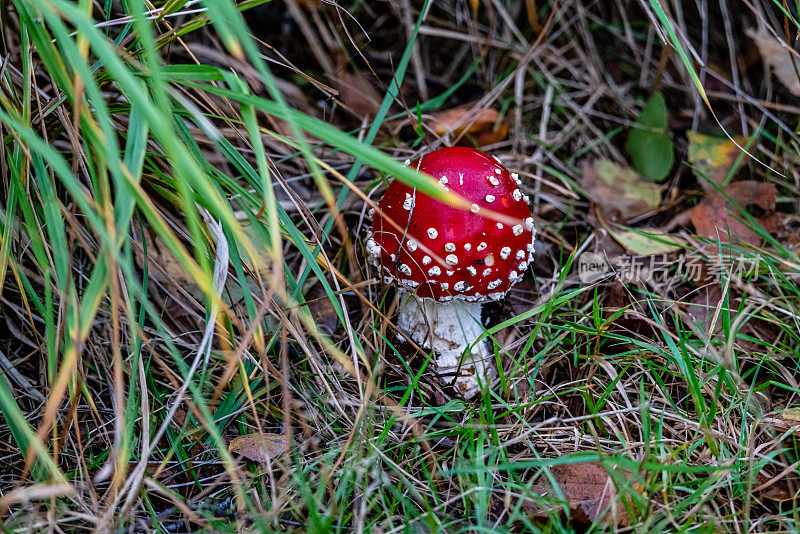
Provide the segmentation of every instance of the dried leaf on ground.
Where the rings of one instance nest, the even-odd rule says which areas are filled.
[[[354,72],[350,70],[344,57],[340,56],[337,60],[337,69],[335,75],[335,87],[339,92],[339,99],[346,108],[359,118],[371,117],[375,116],[382,102],[382,97],[371,81],[368,75],[359,70]]]
[[[140,268],[144,267],[146,259],[149,276],[157,280],[169,290],[174,290],[172,295],[176,300],[184,296],[189,296],[202,303],[204,294],[197,285],[193,276],[176,257],[172,250],[168,247],[159,234],[148,228],[141,234],[137,227],[137,236],[143,236],[144,241],[135,248],[135,259]]]
[[[794,54],[768,31],[762,28],[758,30],[752,29],[745,30],[746,34],[755,41],[764,62],[769,65],[775,75],[782,84],[791,92],[796,96],[800,96],[800,61],[796,54]]]
[[[661,199],[661,190],[659,185],[645,181],[632,169],[620,166],[607,159],[600,159],[591,164],[584,164],[581,184],[594,201],[601,207],[606,217],[611,220],[620,219],[629,219],[654,210],[659,206]]]
[[[775,428],[782,431],[794,430],[800,432],[800,407],[793,407],[791,408],[787,408],[783,410],[771,421]]]
[[[698,235],[725,242],[738,239],[756,246],[760,245],[761,237],[738,219],[743,218],[736,208],[726,197],[743,207],[750,205],[755,205],[768,212],[774,211],[776,203],[777,192],[776,187],[772,184],[750,181],[739,181],[730,184],[724,188],[724,195],[718,191],[711,191],[699,205],[689,210],[689,217]],[[757,219],[768,233],[773,233],[777,230],[778,220],[774,213],[769,213]]]
[[[568,502],[574,519],[583,523],[592,523],[598,520],[610,525],[625,526],[631,524],[624,504],[607,469],[598,462],[578,462],[551,466],[549,470],[561,493]],[[555,497],[559,495],[551,485],[548,478],[544,474],[538,483],[532,486],[532,490],[537,493]]]
[[[716,191],[714,185],[723,186],[726,178],[742,160],[739,156],[743,153],[740,147],[744,147],[747,142],[747,138],[743,136],[734,137],[733,140],[726,138],[717,138],[690,131],[686,133],[689,141],[688,154],[688,161],[692,166],[702,188],[707,192]]]
[[[493,109],[475,109],[469,106],[462,106],[437,113],[433,115],[430,125],[434,132],[439,136],[449,135],[460,144],[469,144],[473,142],[479,146],[494,144],[506,138],[508,134],[508,126],[505,118],[501,118],[500,113]]]
[[[753,493],[762,498],[777,502],[785,502],[797,499],[798,487],[800,487],[800,483],[794,471],[773,476],[760,470],[756,475],[753,489]]]
[[[339,319],[335,309],[322,284],[316,284],[309,289],[305,296],[311,316],[314,317],[315,322],[324,333],[333,334],[339,324]]]
[[[618,227],[609,230],[610,235],[625,248],[627,252],[640,256],[650,256],[666,254],[675,252],[687,246],[687,242],[677,236],[675,236],[661,230],[651,228],[645,229],[633,229],[622,227]]]
[[[285,452],[287,449],[287,442],[285,436],[281,434],[269,433],[253,433],[234,438],[229,445],[229,451],[233,454],[238,454],[252,461],[260,463],[268,463]]]
[[[722,299],[722,287],[718,284],[706,284],[699,288],[689,301],[687,312],[690,317],[699,324],[708,332],[711,326],[711,322]],[[714,328],[718,329],[721,327],[722,321],[718,320]]]

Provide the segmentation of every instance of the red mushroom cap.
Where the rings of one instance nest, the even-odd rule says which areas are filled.
[[[439,181],[440,185],[473,203],[470,211],[450,206],[421,193],[397,180],[390,184],[379,206],[385,217],[390,218],[405,232],[399,231],[378,213],[373,216],[372,233],[367,243],[367,251],[382,271],[387,282],[396,281],[401,288],[413,292],[419,297],[446,301],[454,298],[469,301],[499,300],[522,276],[532,258],[534,230],[527,197],[520,192],[518,180],[498,160],[478,150],[462,147],[440,148],[412,162],[411,166]],[[498,222],[482,215],[481,210],[491,210],[515,219],[517,223],[513,225]]]

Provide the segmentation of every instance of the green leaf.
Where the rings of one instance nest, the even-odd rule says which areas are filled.
[[[743,161],[745,154],[740,147],[748,146],[748,138],[744,136],[737,136],[732,139],[707,136],[693,131],[688,131],[687,136],[689,141],[688,152],[688,160],[694,172],[698,176],[700,184],[706,192],[714,191],[718,187],[723,187],[729,183],[739,165]]]
[[[660,181],[666,178],[674,163],[674,148],[672,140],[667,130],[668,119],[666,106],[663,96],[659,93],[655,93],[647,102],[640,113],[635,125],[629,135],[626,145],[626,150],[631,157],[634,168],[645,178],[652,181]]]
[[[640,256],[655,256],[675,252],[688,245],[684,240],[677,236],[669,234],[661,230],[653,228],[641,229],[635,229],[617,225],[616,228],[609,228],[609,234],[624,247],[628,253]]]

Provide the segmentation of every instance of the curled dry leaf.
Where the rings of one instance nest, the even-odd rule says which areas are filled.
[[[659,206],[661,198],[661,190],[659,185],[643,180],[633,169],[620,166],[607,159],[601,159],[591,163],[584,164],[581,184],[593,201],[599,205],[607,218],[611,220],[620,219],[629,219],[646,213],[655,209]]]
[[[268,463],[285,452],[287,449],[287,443],[286,438],[283,434],[267,433],[252,433],[234,438],[229,445],[229,451],[233,454],[238,454],[252,461],[260,463]]]
[[[771,69],[780,82],[791,92],[796,96],[800,96],[800,59],[796,54],[792,53],[790,48],[774,37],[771,33],[764,29],[746,29],[746,34],[755,41],[763,60]]]
[[[433,115],[430,125],[434,132],[441,137],[449,134],[457,144],[471,145],[473,141],[478,147],[493,144],[506,138],[508,134],[508,126],[504,117],[501,121],[500,113],[493,109],[477,109],[467,106],[463,106],[443,111]]]
[[[688,160],[692,166],[702,188],[708,192],[717,190],[713,184],[717,186],[723,186],[726,178],[742,160],[739,156],[743,153],[740,147],[746,146],[747,138],[743,136],[734,137],[733,140],[726,138],[722,139],[708,136],[695,132],[689,131],[687,135],[689,141],[688,154]]]
[[[574,520],[583,523],[592,523],[596,521],[601,521],[609,525],[628,526],[630,522],[622,496],[618,493],[613,480],[606,469],[598,462],[579,462],[550,466],[550,472],[564,498],[568,501]],[[531,490],[544,495],[555,496],[559,495],[552,486],[544,474],[538,484],[534,484]],[[525,506],[542,514],[541,511],[530,505]]]
[[[737,239],[759,247],[762,238],[741,221],[741,215],[733,204],[726,198],[742,206],[755,205],[769,213],[757,219],[768,233],[773,233],[777,230],[778,222],[777,214],[772,213],[775,209],[777,193],[776,187],[772,184],[762,183],[754,181],[740,181],[731,183],[724,188],[724,195],[717,191],[710,192],[700,204],[689,210],[689,217],[698,235],[725,242]]]

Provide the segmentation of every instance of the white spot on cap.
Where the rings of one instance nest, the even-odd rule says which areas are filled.
[[[502,280],[498,279],[491,282],[487,285],[487,289],[492,290],[496,289],[502,282]]]
[[[495,169],[495,173],[499,175],[503,174],[502,173],[502,170],[498,167],[496,168]]]
[[[434,228],[429,228],[427,231],[428,236],[432,239],[436,239],[438,235],[438,231]]]
[[[468,265],[467,270],[471,276],[476,276],[477,272],[476,268],[473,266],[469,266]]]
[[[528,243],[526,246],[527,251],[530,253],[532,253],[534,249],[533,243]]]
[[[500,257],[504,260],[508,258],[511,252],[511,248],[509,247],[503,247],[500,252]]]
[[[500,184],[499,180],[493,176],[489,176],[488,179],[489,183],[493,186],[496,186]]]
[[[462,291],[465,289],[466,285],[467,284],[463,281],[459,281],[454,284],[454,290],[458,291]]]
[[[366,245],[366,249],[368,254],[373,257],[377,257],[380,255],[381,249],[380,245],[372,238],[368,238]]]
[[[455,271],[447,270],[446,273],[447,276],[453,276],[455,273]]]
[[[390,258],[392,262],[396,261],[396,257],[395,254],[390,254]]]
[[[375,209],[374,208],[370,208],[367,213],[367,214],[369,218],[373,218],[375,213]]]
[[[516,280],[519,276],[517,272],[518,271],[511,271],[509,274],[509,280],[512,282],[516,281]]]
[[[455,243],[449,242],[445,244],[445,251],[450,252],[454,252],[456,249]]]
[[[491,195],[486,195],[485,199],[486,201],[486,202],[490,203],[494,202],[495,198],[495,196]]]
[[[522,197],[523,201],[527,204],[530,204],[530,199],[528,195],[523,194]]]
[[[514,225],[512,228],[513,233],[515,236],[519,236],[523,231],[523,225],[519,224],[518,225]]]
[[[460,172],[459,175],[459,185],[463,185],[464,175],[464,174]]]
[[[512,178],[516,183],[520,183],[519,174],[517,173],[511,173]]]
[[[528,231],[532,231],[534,227],[534,221],[532,217],[529,217],[524,220],[525,227]]]
[[[425,255],[422,260],[423,265],[428,265],[432,261],[430,257],[427,255]]]
[[[408,239],[406,243],[406,246],[409,251],[412,252],[416,251],[418,244],[414,239]]]
[[[442,290],[448,290],[449,288],[449,283],[445,282],[444,281],[441,285]]]
[[[439,266],[434,266],[428,270],[428,274],[431,276],[437,276],[441,274],[441,270]]]
[[[406,159],[403,164],[406,166],[410,165],[411,161],[410,159]]]
[[[498,229],[503,229],[504,227],[503,223],[498,222],[496,225]]]
[[[481,242],[478,246],[476,250],[479,251],[481,251],[487,248],[487,246],[488,246],[486,242]]]
[[[494,258],[492,254],[488,254],[490,255],[487,255],[484,261],[487,266],[491,267],[494,263],[495,262]]]
[[[403,208],[407,211],[409,211],[413,208],[414,204],[414,200],[411,194],[407,193],[406,192],[406,197],[403,204]]]
[[[470,211],[473,213],[478,213],[478,212],[480,208],[477,204],[473,203],[471,206]]]
[[[470,243],[465,243],[464,246],[464,250],[466,251],[470,251],[472,246]]]
[[[448,265],[455,265],[458,263],[458,259],[456,255],[452,254],[450,254],[446,256],[445,260]]]
[[[492,273],[492,269],[490,268],[486,268],[481,275],[485,277]]]
[[[518,260],[522,260],[525,256],[525,251],[521,249],[517,251],[516,255],[516,259]]]
[[[399,267],[400,272],[408,276],[412,274],[411,268],[406,264],[401,264],[400,269]]]
[[[517,201],[521,200],[522,196],[522,194],[520,190],[519,189],[515,189],[512,193],[512,195],[515,201]]]

